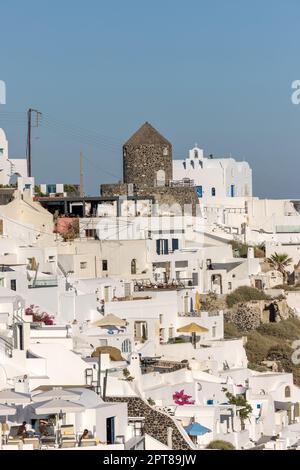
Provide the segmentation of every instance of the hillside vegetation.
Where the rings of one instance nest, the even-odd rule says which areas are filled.
[[[300,320],[296,318],[292,318],[276,323],[262,324],[254,331],[240,331],[231,323],[225,322],[225,338],[229,338],[247,336],[247,342],[245,346],[246,352],[249,362],[249,367],[256,370],[262,371],[269,370],[261,363],[267,360],[272,361],[276,361],[279,371],[291,372],[294,376],[294,381],[296,385],[300,386],[300,365],[293,364],[292,357],[294,350],[292,346],[293,341],[300,339]]]

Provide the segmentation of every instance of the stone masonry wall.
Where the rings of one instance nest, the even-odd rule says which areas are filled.
[[[107,397],[105,401],[114,402],[126,402],[128,405],[128,417],[145,417],[144,432],[166,445],[168,444],[168,428],[172,428],[173,431],[172,436],[172,448],[175,450],[189,450],[193,449],[193,445],[188,443],[189,439],[185,440],[172,419],[168,416],[156,410],[147,404],[145,401],[138,397]]]
[[[191,205],[193,214],[195,215],[198,203],[197,188],[195,187],[156,187],[152,186],[144,187],[136,184],[134,188],[134,194],[138,196],[153,196],[157,204],[161,205],[166,204],[170,206],[178,203],[183,210],[185,205]],[[101,193],[103,197],[122,196],[127,195],[128,187],[124,182],[120,184],[105,184],[101,185]]]
[[[123,175],[125,183],[135,183],[140,185],[138,186],[152,186],[155,184],[157,177],[157,172],[161,170],[165,171],[165,181],[168,182],[172,179],[172,146],[165,144],[158,145],[158,144],[145,144],[136,146],[128,145],[124,145],[123,150]]]

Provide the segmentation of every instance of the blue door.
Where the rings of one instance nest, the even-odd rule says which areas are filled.
[[[230,193],[231,197],[235,197],[235,185],[231,185],[230,189]]]
[[[197,194],[199,198],[202,198],[203,194],[203,190],[202,185],[201,185],[197,187]]]

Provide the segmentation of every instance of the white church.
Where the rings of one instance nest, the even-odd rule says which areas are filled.
[[[184,184],[189,184],[192,186],[197,186],[197,190],[199,198],[208,198],[215,197],[219,198],[232,197],[252,197],[252,170],[247,162],[239,162],[232,158],[214,158],[213,156],[205,157],[203,150],[196,146],[189,151],[189,156],[185,159],[173,160],[173,181],[180,181]]]
[[[32,186],[33,182],[33,178],[28,178],[27,163],[27,158],[10,159],[8,156],[8,142],[4,130],[0,127],[0,185],[5,186],[14,184],[18,184],[18,188],[23,190],[26,189],[30,189],[29,187],[25,188],[25,187],[20,188],[19,185]]]

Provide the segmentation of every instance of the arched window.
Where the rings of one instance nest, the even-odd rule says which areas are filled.
[[[211,192],[211,194],[213,197],[216,196],[216,191],[215,187],[212,187]]]
[[[125,339],[122,343],[121,348],[122,353],[131,353],[132,349],[131,345],[131,341],[129,339]]]
[[[131,262],[131,274],[135,275],[137,270],[137,268],[136,259],[132,259]]]
[[[290,386],[286,386],[285,389],[285,393],[284,391],[285,395],[285,398],[290,398],[291,396],[291,391]]]
[[[194,158],[198,158],[198,151],[196,148],[194,151]]]

